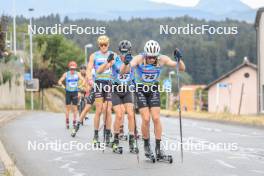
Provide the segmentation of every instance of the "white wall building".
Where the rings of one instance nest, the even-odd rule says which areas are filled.
[[[235,68],[229,72],[223,75],[219,78],[208,85],[206,88],[208,91],[208,111],[216,113],[228,112],[232,114],[239,114],[244,115],[253,114],[257,114],[257,66],[251,63],[246,59],[245,59],[243,63]]]
[[[256,33],[257,31],[257,57],[258,63],[257,84],[258,85],[257,92],[257,107],[258,113],[264,113],[264,8],[260,8],[257,12],[255,23]]]

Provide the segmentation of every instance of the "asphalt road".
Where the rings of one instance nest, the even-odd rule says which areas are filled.
[[[61,175],[66,176],[70,175],[75,176],[95,175],[96,176],[111,175],[142,176],[149,175],[154,176],[165,175],[216,176],[253,176],[264,175],[264,129],[241,126],[222,124],[210,122],[183,119],[184,151],[184,161],[182,165],[180,158],[180,152],[177,147],[177,143],[179,140],[179,128],[178,119],[166,118],[162,118],[164,134],[163,139],[165,151],[173,156],[174,160],[173,164],[159,162],[154,164],[150,162],[144,157],[142,145],[142,140],[139,141],[140,147],[139,162],[138,164],[136,155],[128,152],[128,143],[124,141],[120,144],[125,147],[123,155],[116,154],[107,148],[104,153],[100,150],[88,150],[92,139],[93,133],[92,118],[90,118],[80,130],[75,138],[70,137],[70,131],[65,129],[64,122],[64,114],[42,112],[27,113],[23,118],[18,118],[0,128],[0,138],[5,145],[8,151],[16,160],[17,165],[24,175],[33,176],[50,176]],[[49,147],[51,143],[62,144],[66,145],[71,143],[80,145],[78,151],[76,147],[72,150]],[[152,134],[152,145],[154,149],[154,138]],[[140,124],[140,118],[138,118],[136,123]],[[34,150],[34,146],[38,146],[37,150]],[[87,148],[82,149],[85,143]],[[102,141],[102,130],[101,133],[100,131]]]

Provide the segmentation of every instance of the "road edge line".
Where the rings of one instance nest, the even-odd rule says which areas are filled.
[[[0,141],[0,158],[1,160],[4,164],[6,171],[11,173],[11,175],[18,176],[23,176],[23,175],[17,167],[16,165],[7,152],[1,140]]]
[[[0,138],[0,159],[3,163],[5,168],[5,172],[11,173],[9,174],[12,176],[23,176],[23,175],[16,165],[14,161],[12,160],[3,144],[3,143]],[[23,112],[20,113],[13,117],[8,118],[4,118],[4,119],[0,121],[0,124],[1,126],[4,125],[9,122],[13,120],[19,116],[23,114]]]

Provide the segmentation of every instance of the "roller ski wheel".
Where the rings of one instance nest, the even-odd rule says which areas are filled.
[[[74,138],[76,135],[77,132],[74,128],[71,134],[72,137]]]
[[[144,147],[145,151],[145,154],[146,158],[150,160],[151,161],[153,162],[151,163],[155,163],[156,160],[154,155],[151,149],[150,150],[150,146],[145,147],[147,146]]]
[[[122,154],[123,152],[123,147],[116,145],[118,144],[113,143],[112,146],[113,152],[115,153]]]
[[[164,151],[158,150],[156,150],[156,160],[159,161],[164,161],[170,163],[170,164],[173,163],[173,159],[171,155],[165,155]]]
[[[139,149],[136,147],[134,148],[130,148],[130,153],[138,154],[139,153]]]
[[[150,160],[151,161],[153,162],[151,163],[155,163],[156,160],[154,154],[150,155],[146,155],[145,153],[146,158]]]

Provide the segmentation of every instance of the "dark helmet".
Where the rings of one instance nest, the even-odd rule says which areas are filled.
[[[126,40],[122,40],[121,42],[120,40],[119,47],[119,51],[122,52],[127,52],[131,51],[132,46],[130,41]]]
[[[80,69],[86,69],[86,65],[84,64],[83,63],[80,67]]]

